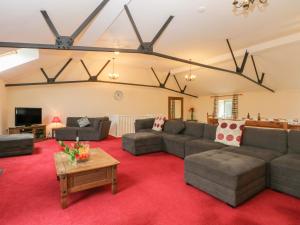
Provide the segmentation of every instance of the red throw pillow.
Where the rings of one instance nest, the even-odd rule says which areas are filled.
[[[219,120],[219,124],[216,131],[216,137],[215,141],[227,145],[231,146],[235,146],[239,147],[241,142],[243,130],[245,125],[245,121],[224,120]]]
[[[159,116],[155,118],[154,124],[152,129],[156,131],[162,131],[163,126],[166,120],[166,117],[164,116]]]

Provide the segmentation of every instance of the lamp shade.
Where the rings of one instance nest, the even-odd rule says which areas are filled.
[[[61,119],[59,117],[55,116],[53,117],[51,122],[54,123],[60,123],[61,121]]]

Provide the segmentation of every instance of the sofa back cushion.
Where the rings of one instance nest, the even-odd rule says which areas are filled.
[[[77,120],[81,118],[82,117],[67,117],[66,126],[69,127],[79,127],[79,125],[77,121]]]
[[[148,118],[144,119],[139,119],[135,120],[135,130],[138,131],[144,129],[152,129],[152,128],[154,124],[155,118]]]
[[[300,131],[292,130],[288,133],[288,152],[291,153],[296,153],[300,154]]]
[[[186,135],[195,137],[199,138],[203,138],[204,129],[204,125],[203,123],[189,122],[185,122],[185,128],[183,133]]]
[[[184,122],[180,120],[169,120],[165,122],[164,127],[164,132],[171,134],[178,134],[184,130],[185,126]]]
[[[206,139],[211,140],[215,140],[216,136],[217,125],[205,124],[204,127],[204,133],[203,138]]]
[[[279,151],[277,152],[286,153],[287,151],[287,132],[284,130],[275,129],[255,128],[245,127],[243,134],[242,141],[242,145],[251,146],[269,149]]]
[[[106,120],[108,121],[109,119],[108,117],[104,117],[90,118],[88,116],[88,118],[90,122],[90,127],[93,127],[97,129],[101,126],[100,125],[101,121]],[[83,117],[67,117],[67,119],[66,126],[69,127],[79,127],[78,120],[79,119]]]

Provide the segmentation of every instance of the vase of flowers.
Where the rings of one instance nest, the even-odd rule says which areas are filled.
[[[194,120],[194,108],[192,106],[189,110],[189,111],[191,114],[191,120]]]
[[[69,158],[71,162],[84,162],[88,160],[90,155],[89,152],[89,146],[88,144],[84,144],[78,141],[77,141],[69,146],[70,145],[66,145],[63,141],[59,141],[59,145],[61,146],[63,152],[68,155]]]

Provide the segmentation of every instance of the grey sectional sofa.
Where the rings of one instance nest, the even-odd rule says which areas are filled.
[[[122,139],[123,145],[123,149],[128,151],[136,155],[138,155],[160,151],[164,151],[182,158],[186,157],[186,151],[191,152],[195,145],[204,146],[204,150],[200,150],[196,152],[199,152],[206,150],[216,149],[216,146],[221,147],[225,146],[221,144],[216,144],[214,141],[214,137],[217,126],[200,123],[190,122],[184,122],[180,120],[169,120],[166,122],[162,132],[159,132],[152,130],[154,119],[143,119],[141,120],[136,120],[135,124],[135,128],[136,134],[127,134],[123,135]],[[159,146],[157,146],[157,142],[155,148],[149,147],[150,143],[144,139],[147,139],[147,135],[153,138],[153,133],[160,138],[161,142]],[[197,142],[191,147],[186,148],[186,144],[197,140],[201,142]],[[143,135],[139,134],[143,132]],[[140,140],[143,139],[144,141]]]
[[[64,128],[60,128],[55,130],[55,136],[56,140],[74,140],[78,137],[80,141],[95,141],[104,139],[108,136],[111,123],[111,122],[108,117],[88,118],[90,122],[90,125],[86,127],[79,127],[77,120],[81,118],[82,117],[69,117],[67,118],[66,127]]]
[[[135,122],[136,134],[127,134],[122,137],[123,149],[137,155],[160,151],[165,151],[169,153],[185,159],[185,169],[184,173],[186,183],[194,186],[218,198],[232,206],[237,206],[261,191],[266,187],[270,187],[300,198],[300,131],[293,131],[289,133],[285,130],[273,129],[252,128],[246,127],[243,134],[241,147],[231,147],[215,142],[216,126],[207,124],[174,120],[167,121],[162,132],[153,131],[152,127],[155,119],[143,119]]]

